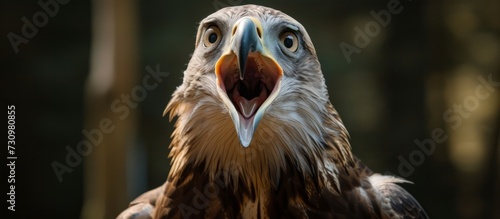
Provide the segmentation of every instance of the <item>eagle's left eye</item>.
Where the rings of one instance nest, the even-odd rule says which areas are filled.
[[[216,45],[220,42],[222,36],[219,28],[215,26],[209,26],[211,27],[207,28],[204,34],[203,38],[203,42],[205,47],[208,47]]]
[[[298,40],[297,35],[291,32],[286,32],[282,34],[281,33],[280,40],[281,42],[284,47],[288,50],[292,52],[293,52],[297,51],[298,47]]]

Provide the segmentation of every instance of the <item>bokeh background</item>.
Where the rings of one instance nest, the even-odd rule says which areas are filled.
[[[104,0],[85,1],[67,0],[43,0],[39,1],[2,1],[0,10],[2,43],[1,56],[2,108],[14,103],[16,107],[17,159],[16,164],[16,212],[6,212],[2,218],[114,218],[136,195],[163,184],[169,171],[168,147],[173,126],[162,113],[173,91],[182,81],[182,75],[194,46],[197,22],[222,6],[254,3],[273,7],[289,14],[305,26],[315,45],[329,89],[330,97],[350,132],[353,151],[375,171],[404,177],[415,183],[404,185],[421,203],[431,218],[500,218],[500,128],[500,2],[495,0],[465,1],[438,0],[428,1],[393,0],[361,1],[288,1],[212,0],[208,1]],[[375,32],[366,46],[350,56],[351,62],[347,61],[339,45],[343,42],[355,46],[356,27],[366,32],[365,26],[376,21],[370,11],[379,12],[398,2],[402,11],[393,15],[386,26],[369,30]],[[111,121],[114,131],[103,133],[100,144],[90,148],[82,163],[72,156],[71,167],[66,161],[69,151],[76,150],[81,142],[88,139],[82,132],[99,129],[101,120]],[[147,68],[170,73],[154,88],[144,91],[143,80],[149,74]],[[436,132],[446,140],[425,145],[436,149],[427,154],[414,142],[428,142]],[[12,33],[25,39],[16,52],[9,39]],[[53,169],[55,162],[68,167],[59,180]],[[23,29],[27,22],[33,22],[34,15],[38,26],[36,33]],[[43,18],[44,8],[40,3],[58,3],[47,7],[52,13]],[[498,84],[485,83],[489,77]],[[477,86],[483,86],[478,97]],[[126,102],[127,96],[132,97],[132,102]]]

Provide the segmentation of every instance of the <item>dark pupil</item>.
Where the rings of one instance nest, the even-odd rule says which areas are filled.
[[[214,43],[216,42],[218,37],[216,33],[210,33],[209,37],[208,38],[208,39],[210,43]]]
[[[283,43],[286,48],[291,48],[293,45],[293,37],[289,35],[284,39]]]

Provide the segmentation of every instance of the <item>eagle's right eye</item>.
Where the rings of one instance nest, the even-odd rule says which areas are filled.
[[[217,45],[220,41],[222,36],[219,28],[215,26],[209,26],[211,27],[207,28],[204,34],[203,39],[204,45],[205,47],[209,47]]]
[[[286,32],[281,35],[280,40],[282,44],[285,48],[291,52],[293,52],[297,51],[298,47],[298,39],[297,35],[291,32]]]

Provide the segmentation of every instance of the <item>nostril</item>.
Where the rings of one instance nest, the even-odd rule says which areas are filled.
[[[236,32],[237,28],[237,26],[235,26],[232,31],[232,35],[233,37]]]
[[[262,37],[261,29],[258,27],[256,27],[256,30],[259,38],[263,38]]]

